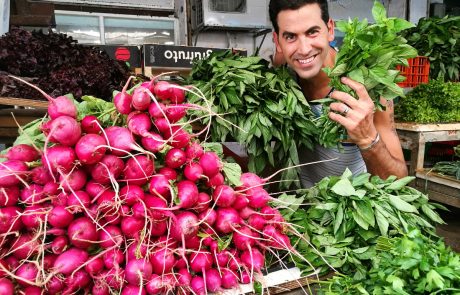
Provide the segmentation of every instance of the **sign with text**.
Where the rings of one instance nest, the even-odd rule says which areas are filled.
[[[206,58],[213,52],[225,51],[230,49],[220,48],[194,47],[184,46],[157,45],[151,44],[146,44],[144,47],[144,66],[147,67],[176,68],[192,68],[192,61],[195,59],[201,59]],[[248,52],[239,50],[240,54],[246,56]]]

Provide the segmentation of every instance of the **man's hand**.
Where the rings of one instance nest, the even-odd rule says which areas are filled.
[[[339,101],[330,104],[331,113],[329,112],[330,119],[337,122],[343,126],[347,131],[349,138],[361,148],[369,146],[378,134],[374,122],[374,104],[367,91],[363,85],[351,79],[343,77],[340,81],[354,90],[358,97],[357,99],[344,92],[338,91],[333,91],[330,96],[330,97]]]

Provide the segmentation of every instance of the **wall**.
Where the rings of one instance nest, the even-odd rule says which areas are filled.
[[[242,32],[238,33],[227,33],[222,31],[220,32],[201,32],[197,35],[192,33],[191,40],[191,45],[206,47],[229,47],[244,48],[248,50],[248,54],[252,54],[262,41],[264,36],[259,36],[255,37],[254,33],[246,33]],[[374,0],[329,0],[329,6],[330,14],[333,19],[346,19],[350,17],[367,18],[371,21],[373,20],[371,12]],[[407,11],[406,4],[406,0],[384,0],[383,3],[387,11],[389,16],[395,17],[406,18]],[[427,0],[411,0],[411,16],[419,18],[426,15],[427,4]],[[274,47],[272,41],[272,34],[268,33],[265,37],[259,55],[269,60],[274,51]]]

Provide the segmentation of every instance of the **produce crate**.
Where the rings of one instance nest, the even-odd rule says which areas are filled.
[[[397,70],[398,69],[402,75],[406,77],[406,79],[404,82],[398,83],[398,85],[405,88],[408,87],[414,87],[422,83],[428,83],[429,79],[429,73],[430,65],[428,57],[419,56],[417,57],[408,59],[409,67],[398,66]]]

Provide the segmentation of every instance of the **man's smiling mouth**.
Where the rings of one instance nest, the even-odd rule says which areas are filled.
[[[304,64],[308,64],[312,62],[316,57],[318,55],[314,55],[306,59],[297,59],[299,63]]]

